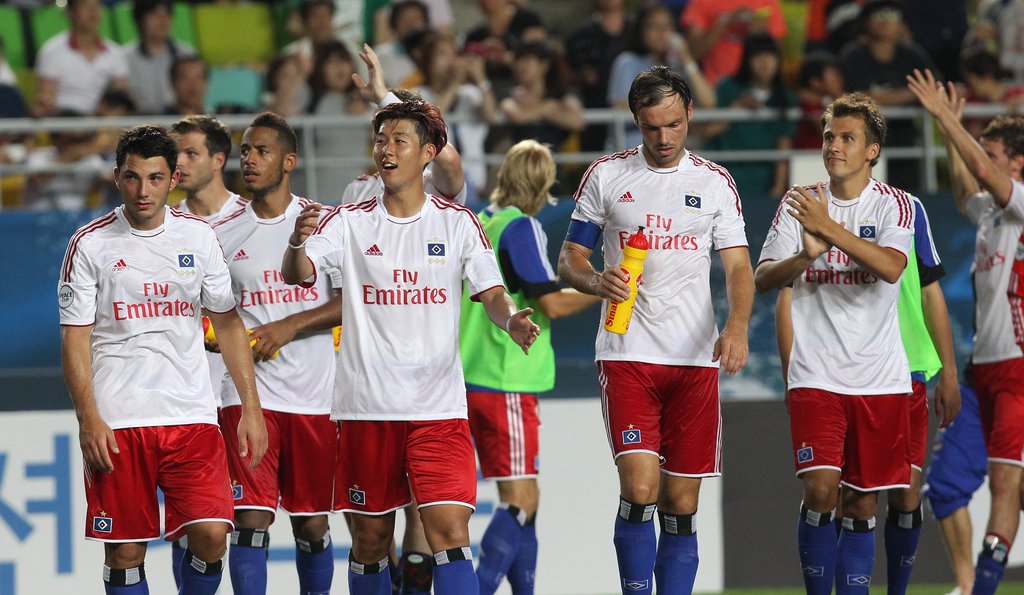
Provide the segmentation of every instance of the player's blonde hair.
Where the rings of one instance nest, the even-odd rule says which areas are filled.
[[[506,153],[505,158],[497,173],[497,185],[491,195],[490,202],[497,207],[517,206],[525,215],[533,215],[540,211],[545,202],[554,204],[555,198],[549,193],[556,179],[556,167],[550,149],[535,140],[524,140],[512,146]]]

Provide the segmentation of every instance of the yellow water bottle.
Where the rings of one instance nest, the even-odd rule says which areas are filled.
[[[623,335],[627,332],[637,296],[638,281],[642,273],[644,263],[649,245],[647,238],[644,234],[644,227],[640,226],[637,232],[629,237],[623,249],[624,255],[619,268],[626,274],[630,295],[628,299],[622,302],[610,302],[604,324],[604,328],[610,332]]]

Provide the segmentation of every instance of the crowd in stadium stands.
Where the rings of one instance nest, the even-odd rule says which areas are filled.
[[[548,26],[543,3],[526,0],[477,0],[479,23],[457,31],[450,0],[367,0],[362,3],[327,0],[291,0],[278,4],[231,4],[214,6],[260,11],[270,47],[262,55],[227,58],[200,21],[202,6],[169,0],[67,0],[66,9],[31,0],[2,4],[7,23],[0,31],[8,52],[0,55],[0,117],[142,114],[248,113],[268,109],[287,117],[303,114],[362,116],[374,108],[350,81],[364,67],[356,55],[364,39],[377,51],[391,86],[413,89],[448,113],[471,118],[452,129],[472,186],[483,196],[490,182],[483,155],[502,152],[518,140],[534,138],[558,151],[608,152],[639,144],[639,132],[630,125],[622,148],[603,124],[584,125],[584,109],[613,107],[625,110],[627,89],[635,74],[653,64],[668,64],[683,74],[693,89],[695,106],[779,111],[778,120],[706,124],[693,130],[693,147],[720,150],[810,149],[819,147],[821,108],[843,91],[866,91],[883,106],[915,105],[903,78],[915,68],[929,68],[962,85],[969,102],[1024,104],[1024,4],[997,0],[918,2],[891,0],[634,0],[593,0],[591,16]],[[0,139],[0,163],[40,165],[99,160],[109,151],[109,135],[63,134],[10,136]],[[81,192],[95,182],[89,174],[48,172],[28,177],[23,188],[3,199],[11,207],[75,209],[90,205]],[[732,162],[722,158],[744,195],[778,195],[787,184],[787,162]],[[314,138],[318,153],[342,158],[368,155],[368,134],[326,128]],[[895,119],[890,128],[889,146],[913,146],[921,142],[915,121]],[[361,166],[318,168],[321,183],[339,187],[363,171]],[[905,188],[920,188],[918,166],[889,167],[891,182]],[[986,122],[972,119],[967,127],[977,135]],[[804,117],[791,120],[786,110],[798,106]],[[236,33],[215,31],[214,37],[234,37]]]

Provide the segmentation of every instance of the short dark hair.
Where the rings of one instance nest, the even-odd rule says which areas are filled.
[[[1001,116],[992,120],[985,128],[980,137],[991,141],[1000,140],[1008,157],[1024,156],[1024,116]]]
[[[834,118],[843,117],[855,117],[863,120],[865,127],[867,144],[879,144],[881,155],[881,149],[884,145],[887,133],[887,121],[881,113],[879,106],[875,100],[861,92],[845,94],[836,99],[826,109],[821,118],[821,124],[823,128]],[[870,162],[874,167],[878,161],[878,156]]]
[[[181,68],[185,65],[191,63],[198,63],[202,65],[204,70],[204,78],[209,79],[209,68],[204,60],[198,56],[190,55],[182,56],[176,58],[171,66],[170,77],[172,81],[178,77]]]
[[[806,55],[802,62],[799,74],[799,83],[801,87],[807,87],[810,83],[812,79],[823,77],[825,72],[828,68],[839,68],[837,59],[832,53],[821,51],[817,51]]]
[[[983,49],[974,51],[962,56],[961,61],[961,69],[963,74],[971,74],[979,77],[1001,79],[1005,73],[1000,64],[998,56],[986,49]]]
[[[688,109],[693,99],[689,86],[683,77],[669,67],[662,65],[657,65],[643,71],[635,77],[631,85],[628,96],[628,107],[636,120],[641,109],[653,106],[670,96],[678,95]]]
[[[375,135],[383,123],[390,120],[408,120],[412,121],[421,144],[433,144],[439,152],[447,145],[447,127],[439,109],[426,101],[414,101],[391,104],[381,109],[373,118],[373,130]]]
[[[123,130],[118,140],[116,148],[116,164],[118,168],[123,167],[129,154],[137,155],[145,159],[156,157],[163,157],[172,173],[176,170],[178,150],[176,144],[164,127],[153,125],[138,125]]]
[[[207,115],[189,115],[172,124],[171,131],[174,135],[181,136],[195,132],[203,134],[205,138],[205,146],[211,156],[217,153],[224,153],[226,159],[230,156],[232,144],[230,133],[226,126],[213,116]]]
[[[410,9],[419,10],[422,14],[425,23],[429,24],[429,9],[426,4],[418,0],[402,0],[391,5],[388,22],[391,30],[395,30],[400,13]]]
[[[299,7],[300,16],[303,21],[307,20],[310,16],[314,7],[322,5],[329,7],[332,15],[335,13],[336,8],[334,2],[331,0],[304,0]]]
[[[173,14],[173,0],[134,0],[132,8],[132,14],[135,24],[141,36],[142,28],[142,21],[145,16],[161,7],[166,8],[169,13]]]
[[[125,89],[111,88],[107,88],[103,93],[99,101],[99,103],[104,105],[112,109],[120,109],[129,114],[134,114],[138,111],[136,105],[130,94]]]
[[[274,130],[277,134],[278,140],[284,147],[286,153],[297,153],[298,143],[296,134],[293,129],[283,117],[276,113],[267,111],[257,115],[249,126],[249,128],[261,127]]]

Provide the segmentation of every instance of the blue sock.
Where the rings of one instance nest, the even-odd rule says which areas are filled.
[[[661,530],[654,572],[659,595],[688,595],[692,592],[699,561],[696,531],[695,513],[687,515],[674,515],[659,512]]]
[[[909,585],[910,577],[916,557],[916,553],[922,527],[923,516],[921,506],[908,513],[900,511],[890,507],[888,511],[884,537],[887,561],[888,595],[904,595]]]
[[[1009,551],[1009,544],[998,535],[990,533],[985,536],[982,550],[979,554],[977,562],[975,581],[973,589],[973,595],[994,595],[1004,573]]]
[[[181,584],[178,591],[178,595],[215,595],[221,582],[224,565],[222,559],[214,562],[206,562],[193,555],[191,551],[187,549],[183,558],[180,572]]]
[[[267,590],[267,565],[269,541],[269,534],[266,530],[241,528],[232,532],[230,539],[230,548],[228,556],[228,565],[234,595],[265,595]]]
[[[523,528],[517,555],[508,571],[508,579],[514,595],[533,595],[534,591],[538,551],[538,543],[536,533],[535,514]]]
[[[657,551],[657,541],[653,519],[657,504],[635,504],[620,498],[619,512],[616,517],[613,537],[620,578],[620,585],[623,595],[651,595],[653,591],[653,574]]]
[[[112,569],[104,564],[103,571],[104,588],[106,595],[150,595],[143,565],[127,569]]]
[[[510,506],[496,509],[480,543],[479,562],[476,570],[480,593],[490,595],[496,591],[504,579],[517,555],[522,533],[525,516],[517,507]]]
[[[183,537],[179,539],[172,541],[172,550],[171,554],[172,562],[172,573],[175,583],[175,587],[176,589],[180,587],[180,575],[181,561],[187,546],[187,538]]]
[[[478,579],[474,572],[470,547],[462,547],[450,549],[433,554],[436,564],[433,575],[433,582],[436,595],[475,595],[480,593]]]
[[[811,511],[801,504],[801,508],[797,531],[798,549],[806,593],[810,595],[830,595],[833,587],[838,554],[837,538],[834,520],[834,512],[818,513]]]
[[[835,576],[836,586],[836,595],[868,595],[874,560],[874,537],[875,519],[859,520],[842,518],[842,528],[838,544],[838,557]]]
[[[392,595],[392,586],[389,568],[389,557],[372,564],[362,564],[355,561],[350,551],[348,576],[349,590],[350,595]]]
[[[299,579],[300,595],[329,595],[334,572],[333,545],[328,531],[322,539],[312,542],[296,539],[296,565]]]

